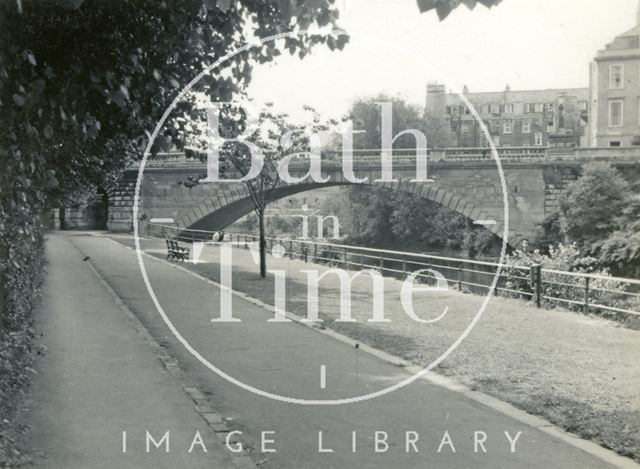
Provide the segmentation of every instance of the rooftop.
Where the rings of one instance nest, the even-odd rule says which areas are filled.
[[[469,101],[476,105],[491,104],[496,104],[505,102],[514,103],[546,103],[555,101],[559,96],[564,95],[577,98],[579,100],[588,100],[589,88],[563,88],[561,89],[527,90],[512,90],[506,89],[502,91],[492,92],[476,92],[466,93],[465,95]],[[463,104],[462,100],[456,93],[447,93],[447,105]]]

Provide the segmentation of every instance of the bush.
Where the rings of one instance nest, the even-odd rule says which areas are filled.
[[[628,184],[617,169],[607,162],[592,162],[585,165],[581,177],[570,184],[560,201],[560,206],[562,230],[569,240],[588,250],[592,250],[592,244],[609,236],[616,229],[616,218],[621,215],[626,204],[626,196],[628,192]]]
[[[534,287],[530,279],[529,271],[521,267],[528,268],[539,263],[545,271],[542,276],[544,303],[548,306],[559,306],[576,311],[584,311],[585,291],[585,278],[572,276],[566,273],[587,273],[607,277],[611,276],[607,269],[598,269],[599,260],[593,257],[582,255],[575,244],[551,246],[548,253],[542,253],[539,249],[529,252],[517,250],[507,257],[505,270],[506,282],[505,287],[521,293],[508,293],[508,296],[522,298],[533,299]],[[640,298],[632,295],[639,293],[632,290],[628,284],[614,280],[590,278],[589,283],[589,311],[604,317],[620,320],[628,319],[628,315],[592,306],[597,305],[631,310],[640,312]],[[566,301],[552,300],[548,298],[558,298]],[[564,273],[546,272],[548,271],[559,271]]]
[[[30,223],[18,218],[10,219],[4,211],[0,220],[0,248],[3,254],[0,260],[0,294],[2,298],[0,302],[0,416],[0,466],[15,463],[22,458],[17,445],[21,428],[15,421],[15,412],[19,401],[26,389],[32,374],[31,365],[34,354],[34,345],[33,312],[37,307],[40,297],[40,288],[43,278],[45,258],[44,251],[43,228],[38,215],[33,210]]]

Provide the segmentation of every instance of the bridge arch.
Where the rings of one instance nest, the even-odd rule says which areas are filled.
[[[409,193],[433,202],[460,214],[474,221],[494,220],[495,224],[488,224],[484,227],[498,237],[503,238],[503,226],[501,222],[502,216],[497,216],[489,210],[484,210],[469,198],[452,192],[433,183],[418,183],[402,180],[392,183],[371,183],[355,184],[336,177],[336,180],[325,183],[306,182],[281,186],[274,189],[268,195],[270,202],[295,194],[316,189],[336,186],[353,185],[368,185],[372,187],[384,187]],[[220,191],[217,195],[193,208],[178,220],[178,225],[188,229],[214,231],[222,230],[249,213],[253,210],[253,204],[247,188],[243,185],[238,184]],[[512,233],[508,241],[513,246],[520,242],[522,237]]]

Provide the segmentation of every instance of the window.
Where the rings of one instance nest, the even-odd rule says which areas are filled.
[[[609,65],[609,85],[610,89],[620,89],[624,88],[624,65],[620,64]]]
[[[451,115],[453,116],[457,116],[459,112],[459,110],[458,106],[451,106]]]
[[[503,133],[506,134],[511,134],[513,129],[513,121],[511,120],[505,120],[503,123]]]
[[[512,114],[514,109],[513,104],[505,104],[504,108],[504,112],[507,114]]]
[[[501,126],[500,125],[500,121],[498,120],[491,120],[491,129],[492,133],[499,133],[500,131]]]
[[[543,145],[543,136],[542,132],[536,132],[534,135],[534,145],[539,146]]]
[[[489,106],[487,105],[483,105],[481,108],[481,113],[484,114],[488,114],[489,112]]]
[[[623,112],[624,104],[622,100],[613,100],[609,102],[609,127],[623,127]]]
[[[530,113],[531,111],[531,105],[529,103],[525,103],[524,106],[524,113]]]
[[[522,132],[523,134],[527,134],[531,133],[531,121],[527,119],[522,121]]]
[[[622,146],[620,141],[618,140],[616,141],[609,141],[609,146],[612,147],[620,147]]]
[[[538,113],[544,112],[544,103],[535,103],[534,108],[535,112]]]
[[[500,112],[500,106],[497,104],[492,104],[490,110],[492,114],[499,114]]]

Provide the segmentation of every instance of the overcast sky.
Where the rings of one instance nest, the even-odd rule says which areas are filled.
[[[467,85],[471,91],[492,91],[504,89],[507,83],[514,89],[538,89],[588,86],[588,65],[597,51],[616,36],[635,25],[638,0],[504,0],[499,6],[489,9],[479,6],[472,12],[462,5],[444,21],[439,23],[435,12],[419,14],[415,0],[336,0],[343,12],[340,24],[348,31],[356,34],[343,51],[333,52],[322,50],[303,60],[284,55],[274,64],[256,68],[249,94],[260,101],[273,101],[276,106],[293,114],[304,104],[310,104],[326,115],[339,116],[345,112],[354,98],[383,92],[404,97],[413,102],[423,104],[426,83],[440,78],[430,67],[449,79],[448,87]]]

